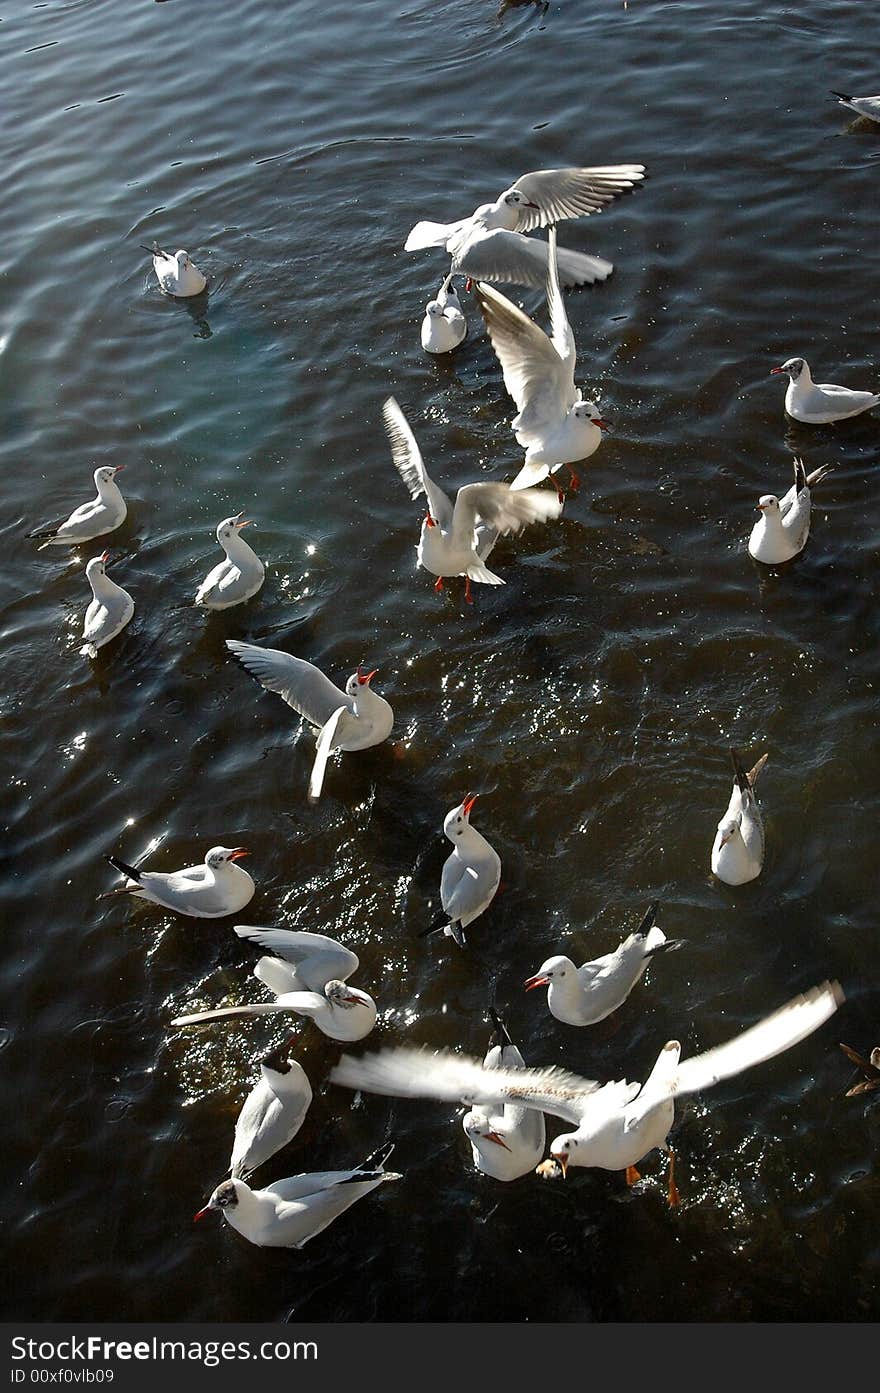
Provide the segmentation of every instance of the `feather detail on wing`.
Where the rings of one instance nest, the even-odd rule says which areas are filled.
[[[357,969],[360,961],[355,953],[328,936],[310,932],[235,925],[233,930],[240,938],[253,943],[295,967],[297,976],[308,991],[321,991],[329,980],[346,981]]]
[[[563,505],[556,494],[546,489],[528,489],[513,491],[507,483],[485,483],[468,484],[459,489],[456,498],[452,531],[465,537],[472,535],[478,516],[501,534],[517,534],[527,525],[559,518]]]
[[[577,398],[573,377],[573,365],[565,362],[546,333],[505,296],[487,284],[476,283],[476,297],[494,350],[501,366],[506,389],[518,408],[517,435],[538,433],[547,425],[560,423]]]
[[[426,471],[420,450],[402,410],[394,397],[388,397],[383,405],[383,417],[391,448],[393,463],[414,500],[423,492],[427,497],[431,515],[445,532],[452,522],[453,510],[452,505],[443,491],[433,483]]]
[[[639,163],[596,167],[574,167],[535,171],[522,176],[512,186],[538,207],[521,209],[520,230],[526,231],[571,218],[584,217],[601,211],[622,194],[632,191],[645,177],[645,167]]]
[[[272,649],[235,640],[226,640],[226,646],[253,677],[269,690],[278,693],[284,701],[313,725],[320,728],[328,721],[338,707],[344,706],[351,712],[354,706],[353,700],[312,664],[280,650]]]

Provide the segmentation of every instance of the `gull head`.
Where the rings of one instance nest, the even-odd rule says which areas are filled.
[[[469,826],[469,816],[478,795],[468,794],[463,801],[449,812],[444,819],[443,830],[448,839],[454,843],[462,835]]]
[[[437,300],[433,300],[426,305],[426,314],[435,320],[444,316],[444,308]]]
[[[528,209],[538,209],[539,205],[527,199],[521,191],[515,188],[511,188],[502,195],[502,200],[508,207]]]
[[[601,430],[609,429],[608,424],[602,419],[597,406],[593,401],[586,399],[577,402],[572,409],[573,416],[579,420],[588,420]]]
[[[240,847],[230,849],[219,845],[209,850],[205,857],[205,865],[214,872],[228,863],[233,862],[249,854],[246,848]]]
[[[112,481],[117,473],[124,468],[124,465],[116,466],[104,466],[99,468],[94,471],[94,481],[97,488],[107,484]]]
[[[193,1217],[193,1222],[199,1221],[212,1210],[221,1210],[235,1207],[238,1203],[237,1181],[229,1179],[221,1183],[213,1192],[207,1205],[196,1213]]]
[[[231,516],[221,521],[216,530],[216,536],[221,545],[232,538],[236,532],[251,524],[252,520],[246,519],[243,511],[237,515]]]
[[[357,1006],[362,1006],[366,1004],[362,994],[349,987],[342,981],[334,979],[325,983],[324,994],[327,1000],[334,1006],[344,1010],[350,1010]]]
[[[289,1056],[292,1047],[296,1039],[296,1035],[291,1035],[273,1049],[270,1050],[260,1058],[260,1065],[280,1074],[286,1074],[291,1071],[292,1063]]]
[[[544,962],[536,974],[526,979],[524,986],[527,991],[544,986],[548,986],[565,978],[570,973],[576,978],[576,969],[573,963],[565,956],[554,956]]]
[[[734,817],[726,818],[722,819],[718,825],[718,846],[719,850],[730,842],[733,837],[740,831],[741,821],[741,814]]]
[[[463,1120],[464,1130],[472,1144],[482,1140],[487,1140],[509,1151],[510,1147],[506,1142],[491,1126],[487,1117],[479,1112],[469,1113]]]
[[[90,560],[86,567],[86,576],[91,581],[96,577],[104,575],[106,564],[109,560],[110,555],[110,551],[105,551],[99,557],[95,557]]]
[[[579,1157],[581,1141],[576,1134],[563,1134],[554,1139],[550,1148],[551,1156],[560,1168],[563,1178],[566,1178],[567,1170],[570,1165],[576,1165],[588,1164]]]
[[[757,505],[757,509],[768,515],[778,514],[779,510],[779,499],[774,495],[764,495],[759,498]]]
[[[176,261],[179,272],[183,271],[192,264],[188,253],[184,250],[179,250],[175,253],[174,260]]]
[[[796,382],[800,377],[807,365],[805,359],[801,357],[792,357],[781,365],[770,370],[772,375],[787,373],[792,381]]]
[[[371,690],[370,686],[371,680],[379,673],[377,668],[365,674],[362,664],[359,664],[356,672],[349,677],[346,686],[346,694],[351,697],[356,698],[361,694],[363,688],[365,687]]]

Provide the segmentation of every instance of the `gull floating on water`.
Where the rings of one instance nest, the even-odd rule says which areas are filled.
[[[100,557],[92,558],[86,566],[86,575],[94,597],[86,609],[82,636],[84,641],[80,653],[91,658],[96,658],[98,649],[114,639],[130,621],[134,612],[134,602],[130,594],[108,577],[104,569],[111,553],[105,551]]]
[[[423,932],[422,936],[437,932],[453,938],[460,947],[465,945],[464,929],[485,911],[497,892],[501,874],[501,861],[493,847],[470,823],[470,814],[478,795],[469,795],[447,814],[443,826],[444,834],[455,848],[442,867],[440,893],[443,912],[438,921]]]
[[[258,592],[264,581],[265,569],[262,561],[239,533],[252,522],[242,512],[235,516],[226,518],[217,526],[216,537],[225,554],[225,559],[213,568],[199,587],[195,599],[196,605],[216,610],[222,610],[249,600]]]
[[[838,99],[838,103],[848,107],[859,115],[875,122],[880,122],[880,96],[866,97],[857,97],[841,93],[831,89],[832,95]]]
[[[812,424],[831,423],[852,417],[880,405],[880,395],[826,383],[813,383],[808,362],[803,357],[793,357],[780,366],[770,369],[771,375],[788,374],[790,380],[785,395],[785,410],[789,416],[803,423]]]
[[[546,297],[551,316],[551,338],[501,293],[482,283],[476,285],[476,296],[491,341],[502,368],[505,385],[519,412],[511,423],[517,442],[526,449],[525,463],[511,485],[515,491],[539,483],[563,464],[569,466],[573,488],[579,483],[571,465],[592,455],[600,445],[603,429],[607,428],[593,401],[583,399],[581,391],[575,384],[576,346],[565,308],[556,264],[556,227],[549,227],[549,268]]]
[[[128,893],[178,913],[198,918],[217,918],[236,913],[249,903],[255,892],[255,885],[250,875],[234,862],[249,853],[242,847],[230,849],[223,846],[215,846],[208,851],[202,864],[166,874],[140,870],[111,855],[106,855],[104,859],[128,879],[128,883],[110,894]]]
[[[525,980],[526,991],[548,986],[547,1003],[552,1015],[564,1023],[580,1027],[596,1024],[611,1014],[625,1001],[656,954],[682,947],[682,940],[669,940],[654,923],[658,902],[655,901],[649,908],[637,930],[632,933],[612,952],[577,967],[567,956],[555,956],[546,960],[536,974]]]
[[[296,1037],[291,1037],[260,1060],[261,1077],[246,1098],[236,1122],[230,1169],[233,1178],[246,1179],[257,1168],[293,1139],[301,1127],[313,1097],[308,1077],[300,1064],[288,1055]]]
[[[313,803],[320,797],[328,758],[333,750],[350,751],[366,749],[384,742],[391,733],[394,717],[390,704],[371,689],[371,681],[378,669],[364,674],[359,664],[357,672],[349,676],[344,693],[313,664],[282,651],[234,640],[226,640],[226,646],[250,673],[268,690],[275,692],[311,725],[316,735],[317,747],[308,788],[308,800]]]
[[[424,492],[428,502],[428,512],[423,522],[417,552],[419,564],[438,578],[434,588],[441,591],[444,577],[465,575],[465,600],[472,602],[471,581],[499,585],[506,583],[486,567],[485,563],[500,535],[517,533],[529,524],[558,518],[563,503],[546,490],[529,489],[513,492],[507,483],[478,483],[463,486],[458,490],[454,507],[428,474],[411,428],[396,400],[390,396],[383,405],[383,415],[390,442],[393,462],[414,500]]]
[[[556,1137],[551,1144],[551,1160],[537,1168],[542,1177],[565,1175],[569,1165],[626,1171],[629,1184],[639,1179],[636,1164],[656,1147],[668,1150],[667,1138],[674,1120],[674,1098],[702,1090],[775,1056],[799,1043],[828,1019],[845,998],[838,982],[826,982],[796,997],[735,1038],[681,1063],[679,1042],[671,1039],[663,1048],[646,1083],[613,1082],[602,1085],[557,1068],[487,1069],[478,1058],[405,1046],[356,1057],[345,1054],[330,1076],[330,1081],[354,1089],[401,1097],[430,1097],[493,1109],[509,1103],[553,1114],[575,1124],[576,1130]],[[677,1191],[670,1173],[669,1203],[677,1203]]]
[[[823,466],[806,476],[803,460],[794,458],[794,483],[781,499],[771,494],[760,496],[757,506],[762,515],[752,528],[747,548],[752,557],[766,564],[775,565],[789,561],[803,550],[809,535],[811,515],[811,489],[832,471],[831,466]]]
[[[540,1111],[508,1103],[502,1107],[476,1106],[468,1111],[462,1120],[463,1129],[471,1144],[474,1164],[478,1170],[496,1180],[510,1182],[532,1171],[542,1158],[546,1141],[544,1117]],[[485,1069],[515,1070],[526,1068],[519,1048],[514,1045],[503,1021],[494,1008],[490,1008],[495,1031],[483,1063]]]
[[[737,886],[754,880],[761,872],[765,851],[763,822],[754,791],[757,780],[768,758],[767,754],[762,755],[752,769],[746,774],[736,750],[732,749],[731,755],[735,773],[732,791],[727,810],[719,823],[711,855],[711,868],[713,873],[726,884]]]
[[[161,290],[167,295],[178,298],[188,298],[201,294],[207,284],[206,276],[194,265],[186,251],[178,250],[175,254],[161,250],[155,242],[152,248],[141,247],[151,255],[153,267]]]
[[[274,994],[276,1000],[199,1012],[173,1019],[172,1026],[181,1026],[236,1016],[247,1016],[288,1011],[310,1018],[326,1036],[336,1040],[355,1041],[365,1037],[375,1025],[377,1014],[375,1002],[367,993],[347,985],[346,979],[354,973],[359,965],[357,955],[329,937],[304,931],[292,931],[237,925],[234,930],[239,936],[269,950],[272,956],[261,957],[255,966],[253,975]]]
[[[645,177],[645,167],[639,163],[601,167],[540,170],[522,176],[493,202],[479,206],[470,216],[449,224],[421,221],[412,228],[405,242],[405,251],[441,246],[452,256],[452,269],[476,280],[510,282],[541,289],[546,281],[548,256],[546,243],[522,235],[530,230],[566,219],[588,216],[603,209],[621,194],[633,190]],[[601,258],[561,249],[558,254],[560,279],[567,287],[606,279],[614,268],[611,263]]]
[[[375,1152],[355,1169],[302,1174],[277,1181],[261,1190],[252,1190],[242,1179],[227,1179],[215,1189],[206,1206],[194,1215],[195,1222],[213,1210],[219,1210],[226,1221],[244,1237],[258,1246],[301,1248],[355,1203],[384,1182],[402,1179],[401,1174],[384,1171],[384,1165],[393,1149],[392,1143]]]
[[[453,272],[443,282],[435,298],[426,305],[425,314],[421,327],[421,341],[423,349],[432,354],[443,354],[453,350],[465,339],[467,332],[467,323],[453,282]]]
[[[115,529],[123,522],[127,514],[127,506],[119,488],[115,481],[115,477],[125,465],[98,467],[93,474],[97,495],[94,500],[75,509],[66,521],[49,528],[39,529],[28,534],[31,538],[43,538],[39,551],[54,545],[74,545],[94,539]]]

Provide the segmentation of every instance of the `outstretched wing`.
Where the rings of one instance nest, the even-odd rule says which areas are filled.
[[[234,930],[239,937],[254,944],[294,966],[299,980],[308,991],[321,992],[329,980],[346,981],[357,969],[360,961],[355,953],[330,937],[312,932],[265,928],[257,926],[235,925]]]
[[[505,296],[486,283],[478,282],[475,288],[477,301],[492,345],[501,366],[506,388],[518,408],[516,426],[518,434],[531,435],[540,433],[545,426],[560,423],[577,398],[574,382],[574,346],[572,338],[570,362],[563,357],[546,333]],[[548,282],[548,301],[552,292]],[[560,327],[555,323],[554,332]]]
[[[566,219],[588,216],[601,211],[622,194],[633,190],[645,178],[645,167],[640,164],[623,164],[600,167],[573,167],[535,171],[522,176],[512,186],[537,207],[521,209],[520,229],[524,232]]]
[[[500,535],[511,533],[516,534],[528,525],[558,518],[563,506],[557,494],[549,490],[535,488],[512,491],[507,483],[487,483],[464,485],[457,493],[453,519],[453,534],[465,541],[472,537],[477,517],[481,519]]]
[[[585,1079],[555,1067],[540,1069],[487,1068],[478,1058],[442,1050],[437,1052],[405,1046],[360,1056],[344,1055],[330,1075],[330,1081],[350,1088],[399,1097],[422,1097],[499,1108],[509,1103],[554,1114],[574,1123],[580,1121],[586,1101],[601,1088],[598,1082]]]
[[[648,1087],[654,1082],[654,1074],[632,1106],[632,1122],[637,1121],[668,1099],[711,1087],[724,1079],[734,1076],[791,1048],[809,1035],[833,1015],[845,999],[839,982],[828,981],[794,998],[738,1036],[699,1055],[690,1058],[669,1069],[655,1087]],[[672,1056],[677,1048],[677,1042],[670,1042],[663,1050]],[[664,1074],[657,1063],[655,1074]]]
[[[282,651],[233,640],[226,640],[226,646],[264,687],[279,694],[284,701],[316,727],[322,727],[340,705],[352,712],[354,708],[354,700],[338,688],[320,670],[310,663]]]
[[[393,462],[414,500],[422,493],[426,495],[432,516],[444,531],[451,525],[453,509],[448,497],[429,477],[418,445],[402,410],[394,397],[389,397],[383,404],[383,417],[391,448]]]

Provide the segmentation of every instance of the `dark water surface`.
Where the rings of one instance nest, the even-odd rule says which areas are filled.
[[[861,1320],[878,1316],[878,1098],[843,1099],[852,1075],[836,1044],[880,1044],[876,973],[880,418],[816,429],[786,423],[774,363],[805,353],[819,377],[866,388],[877,382],[876,206],[880,135],[827,102],[828,87],[871,94],[880,88],[880,41],[858,0],[782,4],[569,0],[496,12],[496,0],[365,0],[352,5],[56,0],[0,13],[0,283],[4,709],[8,910],[2,971],[7,1315],[40,1319]],[[648,1159],[640,1193],[598,1170],[551,1187],[530,1176],[506,1188],[475,1174],[454,1107],[353,1096],[324,1082],[340,1048],[302,1022],[300,1052],[317,1094],[302,1133],[259,1179],[352,1163],[390,1136],[405,1180],[370,1197],[301,1253],[257,1250],[220,1223],[190,1224],[227,1164],[235,1115],[277,1022],[169,1033],[168,1021],[187,1007],[258,998],[251,951],[220,924],[96,897],[114,883],[104,851],[171,870],[218,842],[249,845],[258,891],[242,920],[331,932],[355,948],[382,1014],[369,1046],[407,1039],[483,1051],[493,997],[532,1063],[561,1061],[587,1076],[644,1078],[665,1039],[704,1050],[818,980],[839,976],[849,999],[838,1017],[793,1052],[678,1106],[680,1211],[666,1209],[660,1156]],[[389,390],[401,400],[440,483],[513,475],[512,409],[472,302],[468,343],[447,363],[421,354],[418,321],[447,264],[442,253],[400,251],[413,221],[460,217],[530,168],[637,160],[650,170],[643,190],[559,238],[617,263],[607,284],[567,296],[583,381],[614,425],[559,524],[500,543],[492,562],[508,582],[464,607],[458,585],[438,597],[413,559],[420,517],[390,464],[379,408]],[[331,765],[320,805],[304,803],[312,747],[286,709],[227,658],[228,635],[285,646],[343,679],[363,657],[396,710],[395,742]],[[664,929],[689,947],[653,968],[622,1010],[617,1033],[563,1027],[521,983],[553,951],[589,958],[613,947],[657,896]],[[85,561],[105,545],[39,552],[25,534],[86,498],[93,468],[121,461],[130,517],[111,540],[115,576],[136,598],[134,623],[93,665],[79,656]],[[416,936],[435,909],[445,812],[471,788],[482,793],[475,819],[503,856],[505,890],[471,934],[472,951]],[[709,849],[729,792],[728,744],[771,756],[762,783],[769,853],[759,881],[732,891],[709,877]],[[758,494],[787,486],[793,450],[836,471],[820,493],[808,552],[785,573],[760,572],[744,550]],[[246,507],[268,579],[252,604],[212,618],[190,607],[198,581],[216,560],[216,521]],[[188,248],[213,282],[205,314],[161,299],[139,242]]]

